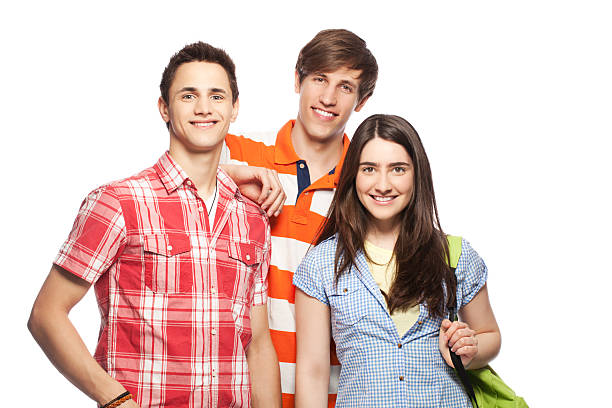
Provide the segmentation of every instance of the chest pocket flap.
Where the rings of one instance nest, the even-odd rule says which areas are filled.
[[[143,237],[143,244],[145,268],[145,284],[152,292],[169,294],[191,292],[193,284],[193,270],[192,261],[190,255],[191,246],[189,236],[184,233],[169,233],[161,234],[147,235]]]
[[[168,257],[174,256],[178,254],[187,252],[191,250],[191,244],[188,235],[179,233],[169,233],[165,234],[147,235],[143,237],[143,247],[144,251],[149,252]]]
[[[240,261],[249,266],[253,266],[261,263],[262,259],[262,250],[255,245],[251,243],[233,242],[230,241],[228,244],[228,253],[229,257]]]

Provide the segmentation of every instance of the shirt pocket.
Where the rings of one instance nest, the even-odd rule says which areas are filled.
[[[169,233],[165,234],[145,235],[143,238],[143,243],[145,271],[145,286],[153,292],[170,294],[191,292],[193,285],[193,273],[192,260],[190,255],[191,247],[189,236],[183,233]]]
[[[256,244],[249,242],[235,242],[229,241],[227,246],[228,262],[224,267],[220,269],[221,274],[220,278],[222,292],[229,298],[235,301],[245,304],[249,304],[252,297],[255,280],[255,273],[262,261],[262,251]]]
[[[333,289],[328,298],[329,299],[332,324],[335,324],[339,329],[347,327],[353,326],[365,317],[367,310],[366,300],[367,290],[362,284],[355,279],[350,279],[344,280],[340,279],[337,285]]]

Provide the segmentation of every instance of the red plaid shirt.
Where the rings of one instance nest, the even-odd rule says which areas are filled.
[[[250,307],[267,303],[267,275],[270,257],[270,232],[268,220],[259,207],[242,196],[231,179],[220,169],[217,174],[218,202],[214,224],[210,228],[205,204],[186,174],[166,152],[154,166],[132,177],[97,188],[84,200],[69,237],[60,250],[55,264],[94,284],[101,317],[101,331],[94,357],[108,373],[119,381],[132,393],[141,407],[250,407],[250,381],[245,351],[251,339]]]

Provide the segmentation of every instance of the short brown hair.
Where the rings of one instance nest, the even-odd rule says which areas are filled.
[[[320,32],[307,44],[301,49],[296,65],[296,69],[301,83],[308,74],[331,72],[344,67],[356,70],[361,70],[358,94],[359,102],[373,94],[378,74],[378,66],[375,58],[371,52],[366,46],[366,42],[355,34],[345,29],[327,29]]]
[[[191,62],[206,62],[219,64],[225,71],[228,77],[232,96],[232,103],[234,104],[238,98],[238,89],[234,63],[227,53],[222,49],[214,47],[209,44],[200,41],[186,46],[172,56],[163,73],[160,88],[162,98],[168,105],[169,101],[169,90],[178,68],[183,64]]]

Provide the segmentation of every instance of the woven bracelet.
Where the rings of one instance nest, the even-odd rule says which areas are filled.
[[[129,391],[126,391],[107,403],[101,407],[99,408],[114,408],[118,407],[125,402],[133,398]]]

